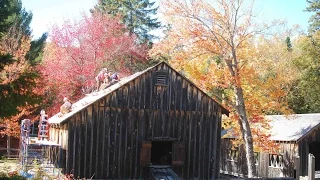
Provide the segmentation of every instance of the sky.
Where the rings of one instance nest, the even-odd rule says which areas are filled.
[[[33,15],[33,19],[31,23],[31,27],[33,30],[33,38],[37,38],[41,36],[43,32],[48,32],[51,26],[56,23],[61,24],[64,20],[71,19],[77,19],[81,17],[82,12],[89,13],[89,11],[97,2],[97,0],[22,0],[23,7],[28,11],[32,11]],[[256,0],[255,8],[255,12],[260,18],[262,22],[270,22],[277,19],[283,20],[287,21],[289,27],[294,25],[299,24],[306,33],[307,30],[309,17],[313,14],[303,11],[307,6],[306,0]]]

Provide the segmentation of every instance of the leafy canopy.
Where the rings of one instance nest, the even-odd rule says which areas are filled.
[[[290,96],[290,105],[296,113],[319,113],[320,111],[320,63],[319,59],[320,53],[320,32],[318,31],[310,36],[303,36],[297,40],[297,50],[300,54],[294,59],[294,63],[299,73],[299,79],[295,82],[295,86],[293,86]]]
[[[128,29],[130,33],[136,34],[138,38],[140,43],[151,43],[155,36],[150,33],[150,31],[157,29],[161,26],[160,22],[158,20],[155,16],[157,12],[157,8],[153,6],[155,2],[151,2],[148,0],[99,0],[98,4],[97,4],[92,12],[97,11],[103,13],[109,14],[115,16],[121,16],[122,20]]]
[[[37,69],[37,61],[41,61],[41,52],[46,39],[46,35],[39,39],[31,42],[31,34],[30,23],[32,19],[32,13],[27,12],[22,8],[22,4],[20,0],[5,1],[5,0],[1,1],[0,12],[3,18],[0,21],[0,100],[0,115],[1,123],[7,127],[2,133],[12,135],[17,135],[19,131],[18,123],[21,118],[29,115],[35,112],[41,102],[41,90],[39,89],[41,86],[40,75]]]
[[[307,0],[307,2],[309,5],[306,9],[306,11],[310,12],[314,12],[315,14],[310,17],[309,22],[309,31],[311,34],[319,30],[320,30],[320,13],[319,15],[320,7],[320,1],[318,0]]]
[[[116,71],[123,74],[128,74],[133,68],[133,63],[146,61],[147,55],[147,48],[143,45],[136,44],[136,36],[127,32],[124,25],[120,23],[119,18],[99,13],[94,13],[91,17],[84,14],[82,19],[78,21],[65,21],[61,27],[56,25],[52,27],[50,35],[51,43],[48,44],[45,51],[42,72],[46,75],[45,78],[47,82],[47,90],[53,98],[53,104],[51,107],[51,112],[58,112],[59,105],[65,96],[75,100],[92,91],[95,85],[95,77],[102,67],[107,67],[109,71]]]

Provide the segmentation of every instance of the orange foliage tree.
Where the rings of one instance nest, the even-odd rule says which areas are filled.
[[[253,138],[255,141],[256,149],[267,149],[272,146],[268,132],[270,128],[266,119],[262,116],[269,112],[288,112],[286,99],[281,98],[286,95],[287,86],[281,86],[290,82],[281,80],[281,69],[274,69],[274,73],[272,76],[259,71],[263,53],[259,50],[257,42],[258,34],[271,27],[266,25],[259,26],[254,22],[252,12],[253,3],[249,4],[241,0],[223,0],[207,1],[203,0],[179,1],[164,0],[161,7],[165,10],[163,12],[167,23],[170,24],[170,28],[164,39],[154,46],[151,52],[152,56],[167,56],[174,67],[187,73],[188,77],[194,81],[203,89],[210,94],[223,102],[232,112],[228,121],[224,121],[224,126],[232,127],[239,130],[235,132],[241,134],[245,146],[248,169],[248,177],[253,177],[255,173],[255,164],[254,157]]]
[[[46,38],[45,34],[39,39],[32,41],[31,38],[31,31],[29,26],[32,19],[32,13],[27,12],[23,9],[20,1],[3,1],[4,6],[0,7],[0,12],[8,12],[1,18],[0,45],[0,115],[0,126],[2,127],[0,133],[2,136],[7,135],[7,137],[13,136],[17,138],[20,134],[20,121],[23,118],[31,119],[37,116],[40,108],[42,89],[42,83],[39,72],[37,68],[38,63],[41,59],[41,54]],[[6,28],[2,24],[7,24]]]
[[[39,74],[37,74],[38,70],[36,65],[32,65],[31,62],[35,59],[28,59],[28,53],[30,53],[31,37],[27,35],[23,34],[18,34],[22,32],[11,32],[2,38],[0,42],[0,54],[8,53],[16,60],[12,63],[8,64],[3,67],[2,73],[6,74],[6,77],[2,76],[2,85],[13,85],[13,92],[20,95],[16,95],[8,94],[8,96],[19,98],[15,100],[16,104],[16,113],[12,115],[3,117],[1,120],[1,123],[5,128],[0,131],[0,134],[14,137],[18,137],[20,134],[20,122],[23,118],[27,118],[33,120],[38,120],[34,118],[36,118],[40,108],[42,98],[40,98],[43,94],[43,82],[40,78]],[[11,31],[17,27],[11,26]],[[17,39],[17,35],[21,35],[21,37]],[[8,106],[12,108],[14,107]]]

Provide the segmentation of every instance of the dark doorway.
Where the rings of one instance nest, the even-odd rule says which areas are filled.
[[[151,163],[154,165],[171,165],[172,161],[172,141],[152,141],[151,152]]]
[[[320,142],[318,141],[316,141],[309,144],[309,153],[313,154],[315,157],[315,169],[316,171],[320,170]]]

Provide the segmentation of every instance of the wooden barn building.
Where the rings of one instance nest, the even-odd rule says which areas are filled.
[[[73,173],[74,177],[102,179],[138,179],[153,178],[164,179],[168,178],[199,179],[219,178],[219,166],[221,130],[221,115],[229,112],[207,95],[194,84],[163,61],[155,66],[121,79],[118,83],[98,92],[90,94],[74,104],[71,112],[60,117],[56,115],[49,119],[50,127],[50,140],[60,144],[62,151],[51,149],[52,156],[59,159],[57,166],[61,167],[66,174]]]
[[[318,114],[299,114],[287,116],[279,115],[270,115],[265,117],[270,120],[271,130],[270,132],[271,136],[271,140],[275,141],[279,146],[279,151],[275,153],[255,152],[256,166],[258,177],[295,177],[297,167],[301,167],[299,171],[300,176],[307,176],[308,172],[308,154],[310,153],[315,156],[315,170],[320,172],[320,113]],[[245,156],[245,152],[242,146],[235,149],[232,146],[231,140],[236,137],[224,137],[225,131],[222,131],[221,149],[220,170],[221,173],[237,176],[245,177],[247,173],[246,161]],[[299,161],[295,158],[299,156]]]

